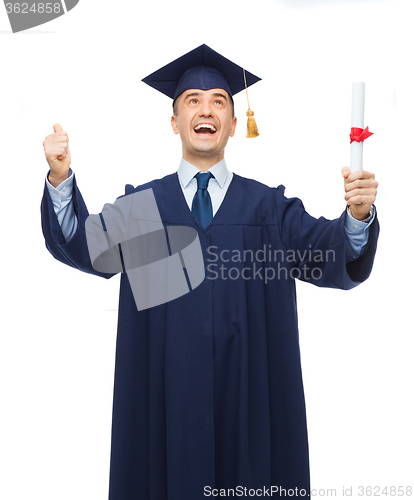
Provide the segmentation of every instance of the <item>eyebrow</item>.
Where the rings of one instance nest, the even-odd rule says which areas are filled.
[[[226,95],[221,93],[214,93],[213,96],[216,97],[221,97],[225,99],[227,102],[228,100]]]
[[[190,93],[185,96],[185,99],[188,99],[190,97],[202,95],[198,92],[192,92],[194,93]]]

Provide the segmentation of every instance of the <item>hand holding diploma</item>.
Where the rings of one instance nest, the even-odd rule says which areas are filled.
[[[368,218],[370,209],[376,198],[378,184],[373,173],[362,170],[351,173],[350,167],[344,167],[342,170],[342,176],[344,177],[345,199],[348,205],[350,206],[351,214],[355,219],[362,220]]]
[[[54,133],[47,136],[43,143],[46,159],[50,168],[49,181],[55,188],[68,177],[68,173],[71,162],[71,158],[68,143],[69,141],[67,133],[63,129],[60,124],[54,124]]]

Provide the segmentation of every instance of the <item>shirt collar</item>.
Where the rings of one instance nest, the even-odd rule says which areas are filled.
[[[182,158],[177,172],[180,181],[185,189],[196,174],[201,171],[199,169]],[[222,189],[230,172],[229,171],[226,164],[225,159],[224,159],[209,169],[208,171],[211,172]]]

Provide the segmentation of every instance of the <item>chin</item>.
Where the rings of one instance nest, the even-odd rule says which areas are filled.
[[[218,151],[219,148],[218,148],[216,144],[211,144],[205,143],[199,142],[201,143],[196,143],[191,146],[193,146],[192,149],[196,152],[210,152],[214,153]]]
[[[210,148],[206,147],[205,148],[201,147],[199,148],[197,148],[194,150],[196,154],[206,154],[215,155],[219,154],[219,152],[218,150],[214,148]]]

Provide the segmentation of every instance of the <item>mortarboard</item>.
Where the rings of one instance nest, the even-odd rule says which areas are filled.
[[[231,97],[245,88],[253,84],[261,79],[231,61],[204,44],[182,56],[142,79],[142,81],[174,100],[185,90],[192,89],[208,90],[214,88],[220,88],[226,90]],[[249,108],[247,112],[248,120],[248,137],[259,136],[253,116],[253,111]]]

